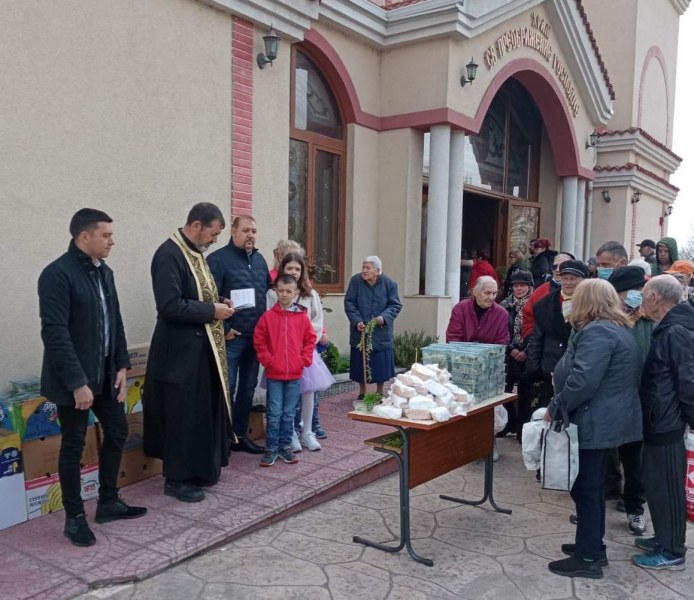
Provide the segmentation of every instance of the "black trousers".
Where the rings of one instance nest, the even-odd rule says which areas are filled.
[[[642,453],[643,443],[640,441],[621,445],[618,449],[620,462],[621,462],[624,474],[624,481],[623,496],[626,512],[631,515],[644,515],[645,492],[642,480]]]
[[[88,423],[89,410],[79,410],[72,406],[58,406],[58,416],[60,420],[62,437],[58,468],[64,507],[67,517],[73,518],[85,512],[81,494],[80,460],[84,449]],[[99,454],[99,502],[109,502],[118,498],[117,482],[122,452],[128,431],[127,422],[123,403],[118,402],[108,393],[95,396],[92,410],[100,422],[104,437]]]
[[[662,546],[666,552],[676,556],[684,556],[686,552],[686,496],[685,491],[686,457],[684,441],[680,440],[669,445],[653,445],[643,442],[643,479],[654,531],[656,543]]]
[[[570,494],[576,505],[576,512],[578,519],[575,538],[576,554],[585,559],[596,560],[600,558],[602,542],[605,534],[605,496],[604,479],[607,456],[607,450],[579,450],[579,472]]]
[[[532,412],[531,404],[532,400],[532,384],[526,376],[525,371],[526,363],[514,360],[508,355],[506,369],[506,381],[505,392],[510,394],[517,383],[517,390],[518,400],[513,403],[505,405],[509,419],[506,429],[508,431],[520,435],[522,431],[523,424],[529,422]]]

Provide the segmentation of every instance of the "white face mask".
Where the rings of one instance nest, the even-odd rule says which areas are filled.
[[[642,297],[642,292],[638,290],[628,290],[624,301],[627,306],[633,309],[637,309],[641,306],[643,298]]]

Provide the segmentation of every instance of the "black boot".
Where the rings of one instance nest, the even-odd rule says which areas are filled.
[[[246,437],[239,437],[237,443],[231,442],[230,445],[230,451],[239,451],[246,452],[252,454],[262,454],[265,452],[265,448],[261,446],[257,445]]]
[[[550,572],[561,576],[599,579],[604,576],[602,568],[599,560],[590,561],[574,556],[562,560],[551,562],[548,565]]]
[[[116,520],[125,519],[132,519],[144,516],[147,512],[147,508],[127,505],[119,496],[116,500],[109,502],[98,501],[95,518],[95,522],[100,523],[105,523]]]
[[[184,481],[175,481],[167,479],[165,483],[164,494],[173,497],[182,502],[193,503],[202,501],[205,497],[203,490],[198,486],[190,482]]]
[[[85,513],[73,518],[66,517],[64,531],[64,535],[69,538],[72,544],[76,546],[85,547],[91,546],[96,542],[96,538],[87,523]]]
[[[575,556],[576,552],[576,544],[562,544],[561,551],[565,554],[569,556]],[[600,559],[598,562],[601,567],[605,567],[609,565],[606,550],[606,545],[601,545]]]

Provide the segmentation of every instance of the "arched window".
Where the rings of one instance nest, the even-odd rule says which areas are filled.
[[[306,250],[307,259],[314,283],[325,291],[343,291],[344,279],[344,232],[345,194],[344,178],[345,160],[345,127],[341,109],[326,79],[308,55],[300,49],[293,48],[292,65],[289,166],[289,238],[301,244]]]

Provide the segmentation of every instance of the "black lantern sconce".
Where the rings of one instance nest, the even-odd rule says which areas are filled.
[[[474,81],[476,77],[477,71],[479,65],[475,62],[473,57],[471,60],[466,66],[466,75],[462,75],[460,81],[461,86],[464,87],[465,85]]]
[[[595,147],[597,144],[599,136],[597,132],[593,131],[589,136],[589,138],[586,142],[586,149]]]
[[[610,193],[608,189],[603,189],[601,193],[604,201],[606,203],[610,203],[611,201]]]
[[[639,202],[641,197],[641,192],[638,190],[634,190],[633,195],[632,193],[631,204],[635,204]]]
[[[668,217],[669,216],[672,214],[673,209],[673,205],[671,204],[669,204],[666,209],[666,213]]]
[[[265,47],[265,53],[259,53],[257,56],[257,63],[260,69],[262,69],[268,64],[272,65],[273,61],[277,58],[280,39],[271,25],[270,29],[263,38]]]

